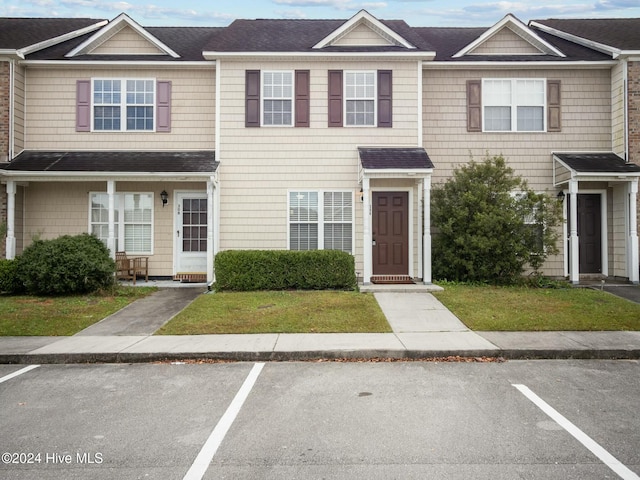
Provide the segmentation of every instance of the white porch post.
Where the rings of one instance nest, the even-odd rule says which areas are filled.
[[[570,269],[569,267],[570,281],[573,284],[579,284],[579,249],[577,221],[578,217],[577,213],[578,203],[577,195],[578,191],[578,182],[575,180],[570,180],[569,185],[570,209],[569,216],[570,214]]]
[[[431,246],[430,212],[430,200],[431,178],[430,176],[423,178],[423,213],[424,219],[423,242],[423,253],[422,257],[423,261],[423,284],[432,284],[432,269]]]
[[[638,179],[636,178],[630,183],[629,206],[629,213],[630,217],[629,222],[630,227],[629,238],[629,244],[630,248],[629,255],[630,268],[629,273],[629,279],[632,283],[637,284],[640,282],[640,266],[639,245],[638,234],[637,211]]]
[[[8,180],[6,185],[7,197],[7,224],[6,247],[6,259],[14,259],[16,254],[15,224],[15,205],[16,185],[15,181]]]
[[[371,210],[370,187],[370,179],[365,177],[362,181],[363,197],[363,221],[364,225],[363,242],[364,267],[363,278],[363,284],[369,284],[372,273],[372,225]]]
[[[109,180],[107,183],[108,205],[108,231],[107,246],[110,252],[111,257],[115,259],[116,248],[115,227],[115,200],[116,182],[113,180]]]
[[[207,283],[209,284],[214,281],[214,247],[215,249],[214,240],[214,198],[216,187],[213,175],[207,182]]]

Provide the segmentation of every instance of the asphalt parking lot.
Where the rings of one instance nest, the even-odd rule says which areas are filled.
[[[640,361],[565,360],[492,363],[407,362],[377,363],[302,362],[282,363],[44,365],[29,369],[19,365],[0,365],[0,478],[7,479],[343,479],[617,479],[637,479],[640,472]]]

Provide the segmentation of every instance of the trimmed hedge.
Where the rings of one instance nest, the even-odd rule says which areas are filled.
[[[0,293],[17,293],[21,290],[17,275],[18,269],[17,261],[15,260],[0,259]]]
[[[82,293],[92,292],[112,285],[115,268],[115,262],[111,259],[108,249],[97,237],[87,234],[73,236],[65,235],[52,240],[38,240],[25,249],[23,253],[16,259],[18,280],[28,293],[44,295]]]
[[[345,252],[333,250],[296,251],[280,250],[229,250],[218,253],[215,258],[216,290],[244,291],[298,289],[314,290],[325,289],[347,289],[352,290],[356,288],[355,264],[353,256]]]

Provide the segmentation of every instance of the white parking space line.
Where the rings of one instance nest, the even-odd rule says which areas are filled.
[[[628,468],[582,431],[557,411],[538,396],[526,386],[521,384],[511,384],[516,388],[546,414],[580,442],[606,465],[624,480],[640,480],[639,476]]]
[[[0,383],[2,383],[20,375],[27,372],[39,367],[41,365],[30,365],[32,366],[25,367],[17,371],[5,376],[0,378]]]
[[[241,409],[264,366],[264,363],[256,363],[253,367],[237,394],[203,446],[189,470],[183,478],[183,480],[198,480],[202,479],[216,452]]]

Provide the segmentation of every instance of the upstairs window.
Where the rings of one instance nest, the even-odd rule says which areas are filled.
[[[262,86],[263,94],[263,125],[268,126],[291,126],[293,116],[292,112],[293,106],[293,72],[273,72],[265,71],[263,74],[263,82]]]
[[[483,130],[489,132],[538,132],[545,131],[545,79],[484,79],[482,85],[483,125]]]
[[[372,71],[370,72],[345,72],[345,93],[346,115],[345,122],[347,126],[374,126],[376,115],[376,73]]]
[[[155,80],[117,79],[93,79],[93,130],[98,131],[154,131]]]

